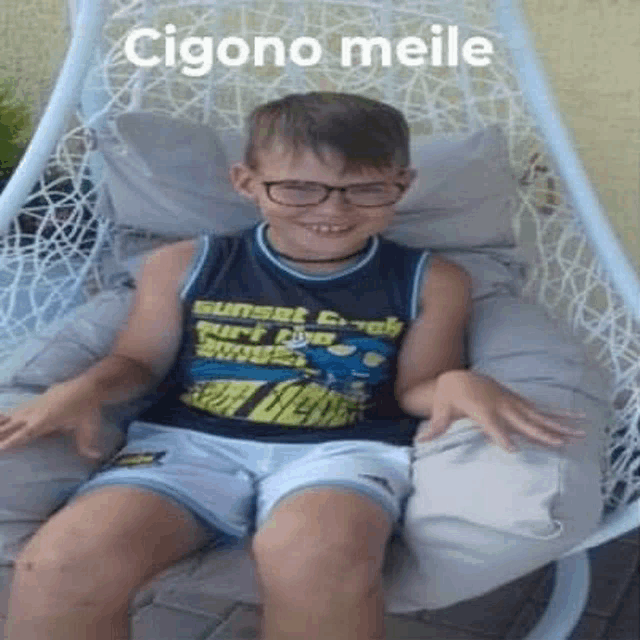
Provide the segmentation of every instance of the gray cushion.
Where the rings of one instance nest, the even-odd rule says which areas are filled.
[[[118,222],[164,235],[191,236],[206,231],[228,233],[249,226],[260,218],[252,204],[234,192],[227,176],[230,164],[241,159],[244,146],[244,137],[229,132],[220,137],[208,126],[184,122],[165,116],[141,112],[131,112],[118,116],[117,128],[123,144],[117,144],[106,138],[99,140],[107,165],[106,177],[114,217]],[[517,184],[510,170],[506,139],[497,125],[469,135],[441,138],[418,136],[411,143],[413,164],[418,172],[418,179],[397,207],[398,215],[389,232],[390,238],[416,246],[427,246],[434,248],[512,247],[515,243],[511,224],[512,204]]]
[[[224,234],[241,229],[258,219],[256,209],[232,189],[227,177],[227,163],[224,149],[212,129],[148,113],[130,113],[119,116],[118,129],[124,144],[120,145],[105,137],[98,140],[105,160],[105,179],[108,186],[108,198],[103,204],[102,214],[111,215],[120,223],[167,236],[187,237],[206,231]]]
[[[15,394],[44,392],[50,385],[62,382],[77,376],[108,354],[117,333],[126,320],[129,308],[133,300],[134,291],[128,287],[117,290],[105,291],[95,296],[85,304],[78,307],[29,338],[3,363],[0,369],[0,397],[11,397]],[[106,407],[103,411],[103,417],[109,425],[121,426],[145,406],[144,401],[139,401]]]
[[[470,368],[491,376],[517,390],[519,384],[540,383],[582,391],[604,405],[608,398],[606,389],[584,373],[598,368],[587,358],[584,348],[560,323],[555,321],[540,307],[507,293],[474,301],[468,329],[467,357]],[[103,292],[26,341],[3,365],[0,377],[0,390],[21,389],[43,391],[50,385],[76,376],[107,354],[119,330],[125,322],[133,297],[132,289],[123,289]],[[119,407],[126,412],[127,407]]]
[[[418,169],[418,179],[397,207],[398,214],[386,236],[411,246],[429,247],[466,269],[472,277],[474,300],[504,291],[517,295],[525,279],[527,258],[515,244],[511,221],[516,182],[510,170],[506,141],[499,127],[493,126],[472,134],[441,138],[418,136],[412,140],[413,165]],[[254,224],[260,218],[257,209],[233,191],[228,180],[228,165],[243,159],[244,135],[224,131],[219,137],[210,127],[185,122],[165,116],[141,112],[131,112],[120,115],[116,123],[123,145],[118,145],[106,138],[99,143],[106,161],[108,193],[104,212],[121,223],[170,236],[189,236],[204,232],[230,233]],[[139,259],[132,262],[130,269],[134,274],[141,263]]]
[[[107,354],[117,332],[126,319],[135,292],[131,289],[121,289],[102,292],[26,340],[3,364],[0,373],[0,387],[30,387],[43,390],[52,384],[60,382],[76,376]]]
[[[524,283],[526,275],[526,265],[519,248],[513,248],[499,248],[483,250],[467,250],[463,251],[449,250],[436,251],[435,253],[450,261],[455,263],[462,267],[470,274],[472,281],[472,300],[478,300],[497,294],[507,294],[518,297]],[[147,252],[130,257],[125,263],[124,270],[122,264],[116,265],[109,271],[112,281],[125,281],[132,276],[135,278],[147,256]]]
[[[514,471],[483,459],[501,453],[493,447],[472,446],[479,459],[462,468],[469,477],[476,478],[488,474],[504,488],[500,501],[488,502],[493,508],[469,518],[462,500],[475,500],[473,493],[462,492],[445,504],[451,504],[470,554],[485,552],[484,536],[491,535],[504,546],[494,545],[498,555],[516,547],[506,564],[502,560],[488,571],[483,563],[482,579],[449,583],[462,542],[452,541],[452,550],[432,539],[434,523],[420,510],[433,503],[433,483],[426,472],[433,469],[432,461],[419,448],[415,468],[415,487],[405,521],[405,537],[412,542],[410,553],[402,543],[394,545],[385,568],[385,597],[388,611],[400,613],[428,608],[437,608],[480,595],[527,574],[553,560],[588,535],[599,519],[598,486],[598,438],[592,438],[588,448],[575,447],[565,464],[527,450],[517,456],[523,465]],[[602,377],[596,376],[579,343],[538,307],[508,295],[494,295],[474,303],[469,328],[469,348],[472,368],[491,376],[539,405],[588,409],[592,430],[599,431],[606,418],[608,391]],[[32,395],[22,393],[20,387],[44,386],[80,372],[107,353],[132,301],[131,290],[104,293],[73,312],[45,332],[29,340],[4,367],[0,391],[0,406],[12,406]],[[155,581],[161,597],[182,591],[259,602],[249,555],[244,550],[214,551],[174,566],[170,577]],[[51,479],[54,503],[74,489],[56,479],[62,465],[68,478],[68,461],[56,451],[45,449],[56,476]],[[18,539],[6,552],[14,555],[39,522],[28,522],[9,535],[9,540]],[[554,469],[556,485],[563,488],[563,494],[554,493],[552,503],[546,478],[548,467]],[[452,488],[460,485],[455,466],[449,468],[451,479],[443,485]],[[17,505],[7,521],[24,521],[24,509]],[[550,520],[565,530],[563,535],[547,534]],[[528,542],[530,531],[554,538]],[[121,420],[136,412],[136,406],[123,407]],[[468,531],[480,547],[473,550]],[[119,420],[113,417],[107,422],[115,427]],[[592,500],[590,509],[579,501]],[[461,522],[459,509],[469,522]],[[497,523],[486,519],[498,515]],[[527,498],[526,505],[520,500],[523,493]],[[516,457],[507,461],[516,466]],[[20,476],[31,483],[22,470]],[[435,563],[442,571],[430,568]]]
[[[511,170],[506,139],[499,126],[495,125],[469,135],[434,139],[428,136],[418,136],[412,140],[412,163],[418,172],[417,178],[405,197],[397,206],[398,213],[387,235],[392,239],[413,246],[427,246],[434,249],[467,249],[483,247],[511,247],[516,244],[512,223],[517,184]]]

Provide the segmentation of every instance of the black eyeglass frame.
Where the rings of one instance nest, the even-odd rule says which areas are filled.
[[[349,185],[342,187],[333,186],[317,182],[284,180],[282,181],[276,181],[262,182],[266,189],[267,198],[276,204],[291,207],[303,207],[316,206],[325,202],[333,191],[339,191],[343,193],[347,202],[353,204],[347,197],[347,190],[352,187],[362,187],[389,183],[379,181],[368,183]],[[274,199],[271,194],[271,187],[275,185],[281,185],[283,184],[290,184],[313,185],[320,186],[325,189],[325,195],[321,200],[313,204],[302,204],[298,205],[280,202]],[[384,204],[368,205],[364,205],[354,204],[354,206],[366,208],[373,208],[395,204],[403,195],[407,189],[406,185],[399,183],[390,183],[400,189],[398,196],[392,201]]]

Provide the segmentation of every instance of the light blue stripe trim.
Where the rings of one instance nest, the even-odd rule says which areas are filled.
[[[375,502],[378,505],[386,512],[390,519],[392,526],[395,526],[403,515],[401,507],[385,492],[376,490],[361,483],[344,479],[336,480],[316,480],[312,481],[308,484],[301,484],[277,497],[273,504],[256,518],[256,530],[265,524],[274,510],[284,499],[307,490],[311,490],[322,487],[331,487],[340,488],[361,494]]]
[[[281,262],[277,257],[269,248],[264,238],[264,235],[267,223],[263,222],[258,227],[256,231],[256,239],[260,248],[268,259],[276,266],[294,277],[314,282],[318,282],[334,280],[350,274],[360,269],[370,262],[377,250],[379,245],[379,238],[376,236],[372,236],[372,244],[366,255],[357,263],[339,272],[317,276],[310,275],[296,270]]]
[[[193,285],[201,270],[205,260],[209,253],[210,241],[208,235],[203,235],[198,238],[198,244],[199,250],[194,251],[194,257],[192,260],[189,271],[187,270],[186,280],[181,291],[180,299],[184,300],[190,289]]]
[[[422,254],[417,264],[414,276],[414,280],[411,303],[411,314],[410,316],[412,320],[416,318],[420,310],[420,298],[422,291],[422,286],[425,280],[427,268],[430,267],[431,262],[430,258],[433,253],[429,250],[425,250]]]

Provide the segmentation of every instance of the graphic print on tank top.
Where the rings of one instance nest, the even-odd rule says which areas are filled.
[[[347,320],[331,309],[312,312],[302,307],[278,307],[245,303],[195,299],[192,305],[194,351],[189,370],[191,383],[180,398],[183,403],[213,416],[292,427],[328,428],[350,426],[363,419],[365,411],[372,406],[376,391],[393,377],[392,365],[405,324],[394,315],[379,319]]]

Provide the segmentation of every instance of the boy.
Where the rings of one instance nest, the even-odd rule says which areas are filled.
[[[393,207],[412,183],[407,122],[398,111],[379,102],[348,94],[312,93],[288,96],[258,108],[250,115],[249,140],[243,163],[231,167],[234,189],[254,201],[265,222],[236,236],[179,242],[153,253],[142,270],[133,309],[109,356],[77,378],[53,387],[38,400],[0,419],[1,448],[12,447],[64,427],[74,433],[80,451],[89,456],[99,433],[101,406],[131,399],[161,386],[154,405],[129,427],[127,445],[36,533],[17,560],[9,613],[10,640],[129,638],[128,605],[136,590],[155,575],[206,544],[251,537],[251,550],[262,592],[264,639],[306,638],[361,640],[385,637],[380,575],[387,540],[401,522],[403,506],[410,492],[410,448],[419,420],[439,412],[432,422],[470,415],[483,418],[486,431],[506,447],[506,421],[536,439],[552,443],[548,430],[568,432],[492,381],[463,371],[463,337],[470,310],[470,278],[462,269],[424,251],[410,249],[379,238],[394,216]]]

